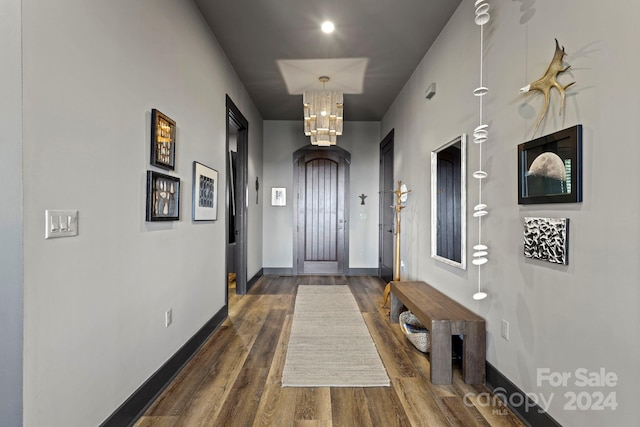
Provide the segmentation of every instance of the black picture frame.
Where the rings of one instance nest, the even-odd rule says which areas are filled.
[[[196,161],[193,162],[192,207],[192,217],[193,221],[217,221],[218,193],[218,171]]]
[[[146,191],[147,195],[146,204],[146,221],[168,221],[179,220],[180,208],[180,178],[153,171],[147,171],[147,178]]]
[[[151,122],[151,157],[150,161],[151,165],[170,170],[175,170],[175,155],[176,133],[176,122],[156,109],[152,109]]]
[[[578,124],[572,127],[518,145],[518,204],[563,203],[577,203],[582,202],[582,125]]]

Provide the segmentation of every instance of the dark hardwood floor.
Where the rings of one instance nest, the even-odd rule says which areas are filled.
[[[296,277],[262,277],[245,297],[230,294],[228,319],[209,339],[183,370],[136,423],[135,427],[152,426],[366,426],[377,427],[408,426],[524,426],[516,417],[495,399],[484,399],[488,390],[483,386],[466,385],[462,380],[460,369],[454,369],[453,385],[435,386],[429,382],[429,359],[410,345],[397,324],[389,324],[388,310],[381,307],[384,282],[374,277],[340,277],[300,276]],[[352,388],[282,388],[280,382],[285,359],[297,286],[306,284],[347,284],[356,298],[391,380],[392,387]]]

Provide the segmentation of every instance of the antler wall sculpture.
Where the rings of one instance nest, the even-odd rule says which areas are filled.
[[[561,49],[557,39],[555,39],[556,46],[553,58],[545,74],[539,79],[520,89],[520,93],[526,93],[532,91],[539,91],[544,95],[545,103],[544,107],[537,121],[533,135],[536,133],[543,119],[548,111],[550,103],[550,91],[553,86],[559,91],[561,98],[560,115],[564,107],[566,89],[574,84],[575,82],[570,83],[565,86],[560,85],[557,79],[558,74],[567,71],[572,65],[563,66],[563,58],[566,54],[563,45]]]

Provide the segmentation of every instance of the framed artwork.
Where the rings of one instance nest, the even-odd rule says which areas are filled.
[[[272,188],[272,192],[271,203],[272,206],[286,206],[286,188]]]
[[[151,122],[151,165],[170,170],[175,170],[175,154],[176,132],[176,122],[156,109],[153,108]]]
[[[524,230],[524,256],[528,258],[536,259],[558,264],[568,265],[568,236],[569,218],[541,218],[525,217]]]
[[[577,125],[518,145],[518,204],[559,203],[573,203],[582,202],[582,125]]]
[[[193,165],[193,221],[213,221],[217,220],[218,176],[218,172],[194,160]]]
[[[146,221],[170,221],[179,219],[180,183],[179,178],[152,171],[147,171],[147,184],[146,217]]]

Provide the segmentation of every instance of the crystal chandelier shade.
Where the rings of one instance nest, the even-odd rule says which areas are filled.
[[[335,90],[326,90],[313,90],[305,91],[303,95],[304,115],[304,129],[305,135],[310,137],[311,144],[321,146],[326,146],[335,145],[337,137],[342,135],[343,127],[343,92]],[[324,76],[319,79],[324,85],[330,78]]]

